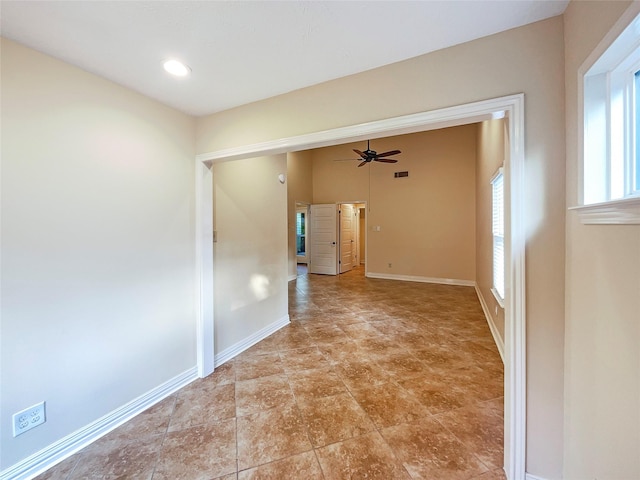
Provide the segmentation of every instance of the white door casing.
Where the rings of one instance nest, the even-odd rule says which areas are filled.
[[[340,218],[339,241],[340,247],[339,260],[339,273],[344,273],[351,270],[354,264],[355,247],[354,234],[354,220],[353,213],[354,207],[350,204],[341,204],[339,206]]]
[[[338,251],[336,239],[337,233],[337,206],[334,204],[319,204],[310,206],[308,227],[309,225],[308,241],[309,239],[309,255],[308,272],[314,274],[318,274],[337,275],[337,255]]]
[[[212,195],[206,191],[207,174],[202,174],[203,164],[304,150],[376,138],[413,133],[474,123],[505,116],[508,120],[509,136],[509,155],[504,166],[505,188],[505,361],[505,471],[509,480],[524,480],[526,471],[526,309],[525,264],[526,228],[524,212],[526,186],[525,169],[525,96],[521,93],[370,122],[230,148],[196,155],[196,271],[198,283],[196,292],[197,306],[198,363],[200,375],[205,377],[209,371],[207,364],[213,365],[213,312],[208,306],[212,301],[213,290],[207,287],[213,267],[209,236],[204,230],[207,223],[207,212],[211,211]]]

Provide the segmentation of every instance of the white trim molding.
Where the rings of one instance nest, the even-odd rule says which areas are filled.
[[[289,315],[287,315],[261,329],[248,337],[215,355],[215,367],[219,366],[238,355],[252,346],[261,341],[290,323]]]
[[[581,223],[595,225],[640,225],[640,197],[630,197],[625,199],[614,200],[593,204],[571,207],[568,209],[577,213]]]
[[[526,469],[526,321],[525,249],[526,245],[525,202],[526,181],[525,174],[525,159],[524,94],[513,97],[509,112],[509,133],[510,143],[509,159],[505,159],[505,325],[505,391],[506,396],[505,415],[505,435],[510,441],[505,447],[505,462],[507,478],[511,480],[523,479]]]
[[[289,282],[293,281],[297,279],[297,274],[293,274],[295,275],[289,275],[288,279],[288,283]]]
[[[202,379],[214,371],[214,305],[213,292],[214,288],[213,253],[213,243],[214,239],[213,226],[213,180],[210,162],[196,162],[195,169],[196,176],[195,193],[195,216],[196,220],[195,233],[196,268],[195,273],[196,320],[197,336],[196,341],[198,374]]]
[[[0,473],[0,480],[25,480],[33,478],[47,470],[113,430],[160,401],[164,399],[198,378],[197,368],[194,367],[162,384],[143,395],[69,435],[30,456]]]
[[[397,117],[366,123],[296,136],[243,146],[229,148],[197,155],[196,160],[200,162],[214,162],[235,160],[260,156],[277,154],[335,145],[346,140],[350,142],[425,131],[475,123],[498,117],[508,108],[505,103],[519,95],[499,98]]]
[[[504,165],[505,187],[505,403],[505,470],[510,480],[521,480],[525,477],[526,443],[526,356],[525,261],[526,228],[525,221],[525,164],[524,93],[507,96],[366,123],[264,142],[229,148],[196,155],[197,173],[203,164],[298,151],[356,141],[431,130],[479,122],[493,118],[508,117],[509,153]],[[253,336],[244,342],[216,355],[216,364],[226,361],[259,340]],[[199,187],[203,207],[195,221],[200,223],[199,233],[207,220],[204,216],[213,200],[203,188]],[[213,331],[213,315],[202,317],[203,327],[198,329],[198,336]],[[213,289],[200,288],[200,302],[212,300]],[[213,359],[213,352],[208,350],[198,357],[199,363]],[[206,262],[199,258],[198,262],[207,271]],[[365,271],[370,266],[365,258]],[[204,344],[210,340],[198,338]],[[206,250],[203,243],[200,255]],[[206,181],[203,177],[196,181]]]
[[[548,480],[542,477],[540,477],[527,473],[526,472],[525,479],[526,480]]]
[[[500,335],[496,325],[493,318],[490,313],[488,306],[479,288],[476,283],[475,289],[491,333],[497,348],[504,365],[505,362],[505,355],[504,348],[505,350],[504,342]]]
[[[468,280],[451,279],[443,278],[428,277],[408,275],[391,274],[368,272],[365,276],[369,278],[405,281],[413,282],[441,284],[461,286],[475,286],[475,282]]]

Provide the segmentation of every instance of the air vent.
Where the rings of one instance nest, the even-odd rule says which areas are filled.
[[[394,175],[395,178],[407,177],[409,176],[409,172],[407,171],[404,171],[400,172],[395,172]]]

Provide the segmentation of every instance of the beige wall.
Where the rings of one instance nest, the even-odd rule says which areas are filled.
[[[194,119],[108,81],[14,43],[2,39],[1,115],[2,119],[1,342],[1,470],[46,447],[196,366],[194,183]],[[19,437],[12,438],[11,414],[44,400],[47,404],[47,422]]]
[[[528,395],[527,400],[527,467],[530,473],[546,478],[559,478],[562,470],[563,425],[564,245],[565,178],[564,173],[564,58],[562,17],[558,17],[359,74],[329,82],[199,119],[197,125],[197,152],[202,153],[350,125],[522,92],[525,96],[526,209],[525,214],[527,234],[526,262]]]
[[[508,150],[505,144],[506,138],[506,124],[504,120],[491,120],[478,124],[477,163],[476,172],[476,284],[487,307],[490,316],[500,336],[500,339],[504,345],[504,310],[497,301],[491,291],[493,284],[493,244],[492,221],[492,188],[491,181],[495,173],[504,164],[505,154]]]
[[[565,452],[564,477],[568,480],[579,480],[587,478],[640,479],[640,226],[582,225],[574,212],[567,212],[566,305],[565,410]],[[577,205],[578,163],[578,69],[626,9],[630,2],[574,2],[569,5],[565,15],[565,35],[567,169],[567,205]]]
[[[286,154],[213,164],[214,197],[214,217],[217,240],[214,250],[215,280],[215,353],[220,355],[235,347],[248,337],[276,322],[285,320],[288,314],[287,263],[287,186],[279,183],[278,174],[286,172],[287,166]]]
[[[330,203],[365,199],[368,203],[368,243],[367,272],[372,273],[472,281],[475,277],[475,184],[476,125],[464,126],[373,140],[370,147],[379,152],[398,149],[403,152],[396,156],[399,162],[394,164],[376,162],[358,168],[358,161],[346,162],[334,160],[354,158],[353,148],[364,150],[367,143],[361,142],[312,150],[314,203]],[[394,178],[395,171],[409,171],[409,178]],[[381,231],[373,230],[378,225]]]
[[[312,166],[310,151],[302,151],[300,152],[291,152],[287,154],[287,199],[288,243],[288,276],[291,277],[297,274],[296,247],[296,202],[311,204],[313,200]]]

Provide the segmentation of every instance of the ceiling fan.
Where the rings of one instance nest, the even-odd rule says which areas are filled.
[[[383,158],[402,153],[400,150],[394,150],[378,154],[377,152],[370,149],[369,140],[367,142],[367,148],[364,152],[356,149],[352,150],[359,155],[363,160],[357,167],[361,167],[370,162],[373,161],[389,163],[397,163],[397,159]]]

